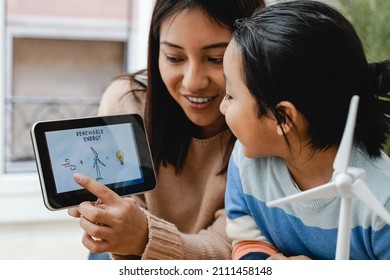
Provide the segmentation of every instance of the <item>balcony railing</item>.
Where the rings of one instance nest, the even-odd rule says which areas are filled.
[[[5,161],[5,172],[9,173],[14,172],[35,172],[36,168],[31,140],[30,129],[35,122],[40,121],[82,117],[89,116],[93,116],[97,114],[100,97],[82,97],[78,98],[70,97],[41,97],[13,96],[5,99],[6,116],[5,133],[6,137],[5,142],[5,148],[6,154]]]

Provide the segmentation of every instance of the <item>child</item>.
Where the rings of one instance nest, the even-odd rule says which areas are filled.
[[[269,208],[265,203],[328,183],[332,178],[334,161],[343,132],[352,95],[358,95],[360,99],[353,145],[349,165],[366,170],[365,181],[382,205],[390,212],[390,158],[381,151],[389,132],[389,107],[383,106],[383,98],[390,90],[390,61],[367,64],[362,44],[352,25],[336,10],[325,4],[315,1],[291,1],[275,4],[255,12],[251,18],[237,22],[233,38],[225,52],[224,65],[227,94],[220,107],[231,130],[238,139],[229,164],[225,204],[228,218],[227,231],[229,237],[233,239],[233,259],[334,259],[335,254],[340,204],[340,197],[316,199],[291,203],[278,208]],[[353,210],[350,255],[350,259],[390,259],[390,226],[358,199],[353,199]]]

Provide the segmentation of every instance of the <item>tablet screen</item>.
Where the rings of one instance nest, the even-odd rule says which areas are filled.
[[[73,173],[82,173],[111,188],[120,195],[134,194],[150,190],[155,187],[155,175],[142,119],[137,115],[120,115],[114,116],[96,117],[35,123],[32,129],[32,138],[42,190],[46,206],[51,210],[69,207],[80,203],[85,200],[92,200],[95,198],[73,180]]]
[[[61,193],[81,189],[79,185],[74,182],[72,176],[75,172],[82,173],[104,184],[110,184],[118,182],[127,182],[130,184],[143,183],[143,178],[141,172],[141,167],[137,150],[135,144],[133,124],[113,124],[113,125],[90,127],[47,132],[45,133],[49,151],[57,193]]]

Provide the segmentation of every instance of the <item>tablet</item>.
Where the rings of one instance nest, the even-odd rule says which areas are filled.
[[[31,136],[44,203],[49,210],[57,210],[77,205],[84,201],[96,201],[96,197],[76,183],[73,179],[73,173],[82,173],[100,182],[122,196],[150,191],[156,187],[156,178],[143,120],[139,115],[135,114],[122,115],[80,118],[37,122],[31,127]]]

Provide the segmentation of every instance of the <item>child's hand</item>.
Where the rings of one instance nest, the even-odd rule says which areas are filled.
[[[269,260],[311,260],[311,259],[307,257],[302,255],[289,257],[284,256],[282,253],[278,253],[273,255],[266,259]]]

